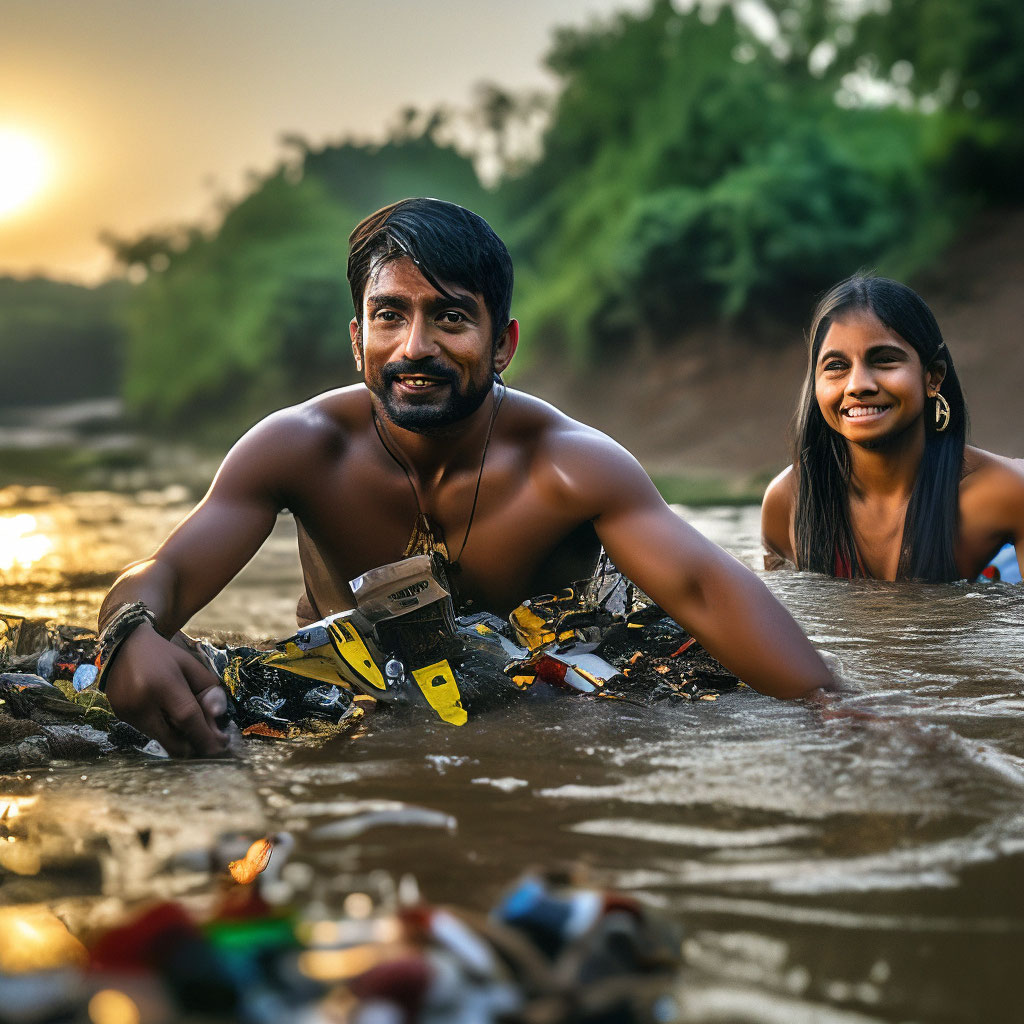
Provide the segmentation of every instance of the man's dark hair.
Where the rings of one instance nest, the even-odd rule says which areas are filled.
[[[400,201],[380,209],[360,222],[350,235],[347,273],[357,320],[362,321],[362,300],[369,277],[384,263],[403,257],[410,258],[429,283],[443,295],[450,296],[441,282],[456,284],[482,296],[492,320],[493,338],[497,338],[509,323],[513,281],[512,261],[504,244],[483,218],[456,204],[429,198],[414,198]]]

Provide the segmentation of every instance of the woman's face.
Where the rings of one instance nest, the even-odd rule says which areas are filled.
[[[945,366],[935,363],[931,370],[926,370],[914,348],[884,325],[868,310],[849,311],[833,322],[822,343],[814,369],[816,398],[825,423],[852,443],[875,447],[903,436],[908,429],[922,427],[926,396],[941,383]]]

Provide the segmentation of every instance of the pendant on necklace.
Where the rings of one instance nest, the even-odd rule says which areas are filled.
[[[413,530],[403,555],[403,559],[420,554],[432,555],[437,554],[443,557],[446,563],[449,563],[449,555],[443,530],[430,517],[427,513],[418,512],[414,522]]]

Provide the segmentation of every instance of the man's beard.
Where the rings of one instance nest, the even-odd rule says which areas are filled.
[[[488,375],[482,386],[470,382],[464,390],[460,388],[458,376],[454,370],[437,361],[428,358],[416,361],[401,359],[387,363],[374,378],[367,376],[366,385],[379,400],[389,421],[400,428],[422,434],[438,433],[472,415],[483,403],[492,390],[494,376]],[[448,385],[446,394],[433,398],[397,400],[393,386],[399,376],[411,376],[420,374]]]

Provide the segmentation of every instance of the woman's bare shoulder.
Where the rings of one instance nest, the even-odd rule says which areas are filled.
[[[971,446],[966,446],[964,454],[964,465],[963,486],[993,485],[1003,485],[1011,487],[1024,485],[1024,458],[1014,458],[1003,456]]]
[[[766,551],[765,569],[780,568],[786,562],[795,563],[794,522],[797,500],[797,477],[792,466],[788,466],[771,481],[766,489],[761,509],[762,541]]]
[[[969,446],[965,449],[964,472],[960,489],[961,515],[968,516],[975,514],[985,514],[1002,518],[1007,516],[1011,524],[1024,529],[1024,459],[1012,459]]]
[[[795,510],[797,497],[797,476],[792,466],[787,466],[784,470],[774,477],[768,485],[765,492],[762,505],[762,516],[767,509],[771,514],[784,514],[791,518]]]

